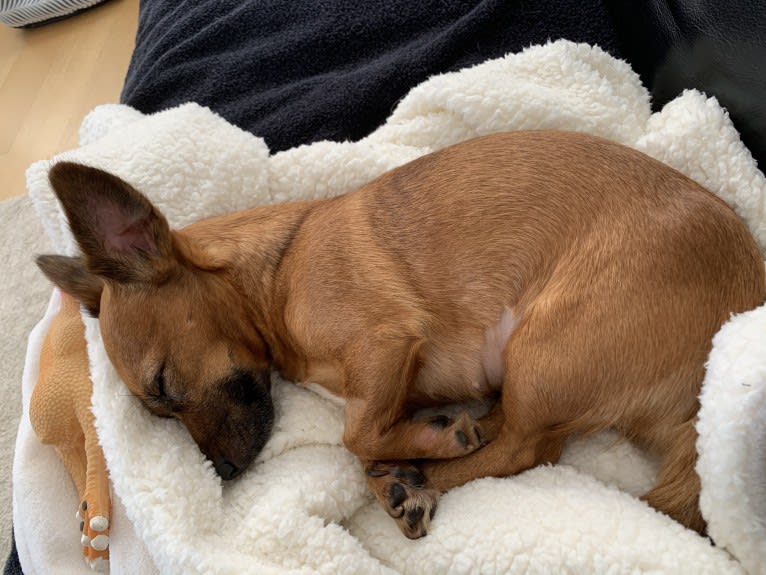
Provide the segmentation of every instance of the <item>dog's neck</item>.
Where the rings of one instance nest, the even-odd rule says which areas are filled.
[[[269,347],[275,352],[281,354],[292,354],[292,344],[283,340],[279,334],[286,334],[282,312],[287,291],[278,281],[280,266],[302,224],[310,212],[325,200],[316,200],[271,205],[202,220],[187,227],[177,233],[178,240],[184,243],[192,260],[200,267],[224,273],[243,298],[256,327],[268,340]]]

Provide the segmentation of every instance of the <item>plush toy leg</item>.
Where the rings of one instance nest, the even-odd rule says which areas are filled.
[[[51,325],[42,346],[40,358],[40,371],[30,402],[29,418],[33,428],[42,442],[53,446],[73,479],[81,502],[76,515],[81,526],[83,551],[87,562],[95,569],[105,568],[108,557],[108,533],[110,513],[110,501],[107,470],[102,451],[98,443],[91,407],[92,384],[90,376],[84,325],[81,318],[79,304],[63,292],[61,309]]]
[[[109,557],[109,522],[111,507],[107,469],[102,450],[99,445],[92,414],[88,408],[83,427],[85,431],[84,443],[87,460],[84,491],[79,491],[81,499],[81,507],[79,512],[83,520],[83,551],[89,563],[93,566],[97,566],[100,561],[107,561]]]
[[[102,453],[97,443],[93,446],[93,441],[82,435],[82,431],[78,427],[79,440],[66,446],[55,446],[56,451],[67,469],[75,484],[80,501],[76,516],[80,526],[82,550],[87,562],[95,569],[99,569],[99,564],[108,560],[108,532],[110,512],[110,501],[107,470]]]

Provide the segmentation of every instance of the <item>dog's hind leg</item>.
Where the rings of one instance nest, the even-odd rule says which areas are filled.
[[[426,487],[443,492],[480,477],[503,477],[513,475],[540,464],[557,462],[561,452],[564,439],[549,436],[543,429],[523,430],[511,424],[503,427],[496,439],[481,449],[461,458],[425,462],[421,468],[426,478]]]
[[[504,381],[500,403],[502,418],[496,412],[492,417],[494,427],[500,426],[496,437],[482,448],[460,458],[424,462],[420,467],[426,479],[426,488],[443,492],[481,477],[504,477],[516,474],[540,464],[555,463],[559,460],[566,437],[573,433],[592,431],[604,426],[600,409],[594,405],[593,396],[586,388],[593,383],[591,349],[573,349],[572,340],[582,344],[582,338],[575,338],[566,325],[554,330],[545,325],[551,316],[537,314],[529,315],[512,336],[505,350],[505,368]]]
[[[567,332],[567,325],[554,331],[547,325],[552,315],[533,311],[512,335],[504,351],[505,365],[504,381],[499,404],[504,418],[494,418],[500,425],[497,437],[480,449],[462,458],[424,463],[422,469],[427,479],[427,486],[443,492],[480,477],[503,477],[513,475],[539,464],[558,462],[567,434],[579,429],[560,430],[560,423],[577,421],[577,427],[590,425],[588,414],[591,406],[587,393],[582,392],[583,384],[588,382],[589,354],[572,352],[570,343],[572,335]],[[579,387],[580,393],[572,393],[573,387]]]
[[[672,429],[668,429],[664,443],[666,447],[662,455],[662,465],[656,485],[642,497],[649,505],[663,512],[684,525],[701,533],[705,530],[706,525],[699,508],[700,480],[695,470],[697,455],[696,447],[697,435],[694,418]]]

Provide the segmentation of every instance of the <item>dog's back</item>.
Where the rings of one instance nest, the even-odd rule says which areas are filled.
[[[601,342],[588,361],[609,366],[599,372],[610,384],[629,389],[632,380],[661,381],[693,356],[695,365],[702,366],[713,334],[730,313],[751,308],[763,302],[765,285],[762,257],[749,232],[727,205],[684,175],[639,152],[596,137],[573,133],[540,131],[498,134],[476,139],[421,158],[319,209],[306,237],[321,260],[329,260],[341,271],[307,278],[314,298],[322,298],[324,284],[328,295],[352,307],[364,281],[386,283],[393,297],[380,302],[387,315],[400,308],[426,331],[425,357],[416,392],[428,397],[463,398],[487,391],[487,371],[480,361],[487,327],[500,323],[503,310],[512,310],[515,325],[534,314],[549,318],[544,331],[577,333],[562,352],[578,354],[577,343],[591,334]],[[355,276],[354,291],[340,296],[337,283],[326,280],[347,274]],[[361,301],[359,313],[368,315],[375,302]]]

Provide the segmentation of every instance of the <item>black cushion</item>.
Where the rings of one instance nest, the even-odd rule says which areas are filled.
[[[616,26],[620,49],[652,93],[654,110],[658,110],[685,89],[696,88],[717,99],[729,111],[731,119],[762,169],[766,162],[766,37],[766,3],[759,0],[627,0],[623,2],[610,2],[610,8]]]
[[[249,0],[183,0],[174,2],[143,0],[141,6],[137,43],[122,95],[122,101],[148,114],[192,99],[213,109],[233,123],[265,139],[273,152],[323,139],[355,140],[365,136],[384,121],[401,98],[414,86],[434,74],[455,70],[553,39],[566,38],[600,45],[615,56],[620,56],[609,12],[601,0],[488,0],[454,1],[370,0],[319,2],[315,0]]]

